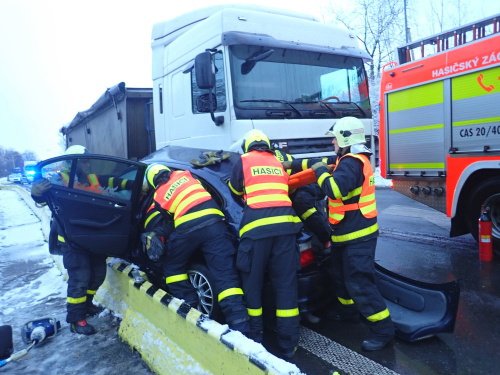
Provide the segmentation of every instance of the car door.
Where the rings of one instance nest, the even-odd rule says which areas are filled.
[[[125,159],[101,155],[67,155],[39,162],[37,170],[37,178],[45,178],[51,183],[51,187],[46,197],[54,218],[63,232],[62,234],[70,246],[108,256],[126,257],[137,243],[140,217],[139,210],[140,197],[146,164]]]

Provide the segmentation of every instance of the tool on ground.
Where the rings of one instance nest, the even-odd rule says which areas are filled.
[[[4,326],[0,327],[0,332],[2,333],[0,341],[0,354],[5,353],[7,354],[7,358],[0,359],[0,367],[4,366],[8,363],[19,359],[27,354],[32,347],[42,342],[46,339],[55,336],[61,327],[60,322],[53,318],[44,318],[35,320],[25,323],[21,329],[22,340],[28,345],[28,347],[12,354],[13,349],[12,336],[12,330],[11,326]]]
[[[480,261],[491,262],[493,258],[492,228],[492,224],[490,214],[490,206],[485,206],[481,208],[481,214],[479,218],[478,224],[479,226],[478,231],[479,257]]]

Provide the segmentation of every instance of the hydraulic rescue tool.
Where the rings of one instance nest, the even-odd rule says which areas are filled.
[[[44,318],[28,322],[22,326],[21,331],[22,340],[28,345],[28,347],[12,354],[13,349],[12,336],[12,330],[11,326],[4,326],[0,327],[0,332],[3,332],[0,336],[0,367],[4,366],[9,362],[17,360],[27,354],[32,347],[42,342],[46,339],[55,336],[61,327],[60,322],[53,318]]]

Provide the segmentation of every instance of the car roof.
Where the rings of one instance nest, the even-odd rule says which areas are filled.
[[[197,167],[192,164],[191,160],[200,159],[203,155],[204,152],[219,152],[220,150],[194,148],[179,146],[166,146],[140,160],[146,164],[161,163],[174,168],[188,170],[201,177],[211,178],[208,176],[217,177],[225,181],[230,177],[233,167],[240,157],[240,154],[232,152],[226,152],[230,157],[216,164],[204,167]]]

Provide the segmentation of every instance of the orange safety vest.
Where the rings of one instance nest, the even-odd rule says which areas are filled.
[[[288,181],[289,177],[283,168],[281,164],[273,154],[266,152],[252,151],[242,155],[242,161],[245,191],[244,196],[247,205],[251,208],[258,208],[281,207],[291,206],[292,204],[288,194]]]
[[[211,199],[211,195],[205,190],[200,182],[193,177],[189,171],[172,171],[169,179],[166,183],[159,186],[155,192],[154,199],[162,208],[172,214],[174,218],[174,224],[177,228],[180,219],[184,214],[192,208],[202,203]]]
[[[363,169],[364,181],[362,186],[351,191],[347,196],[337,199],[328,198],[329,216],[329,222],[332,224],[338,224],[344,217],[346,211],[360,210],[362,214],[365,218],[373,218],[377,216],[375,196],[375,185],[373,171],[368,157],[362,154],[345,154],[342,158],[347,156],[356,158],[363,163]],[[344,200],[348,200],[358,195],[360,200],[356,203],[348,204],[344,204]],[[334,170],[335,170],[340,163],[336,163]]]

